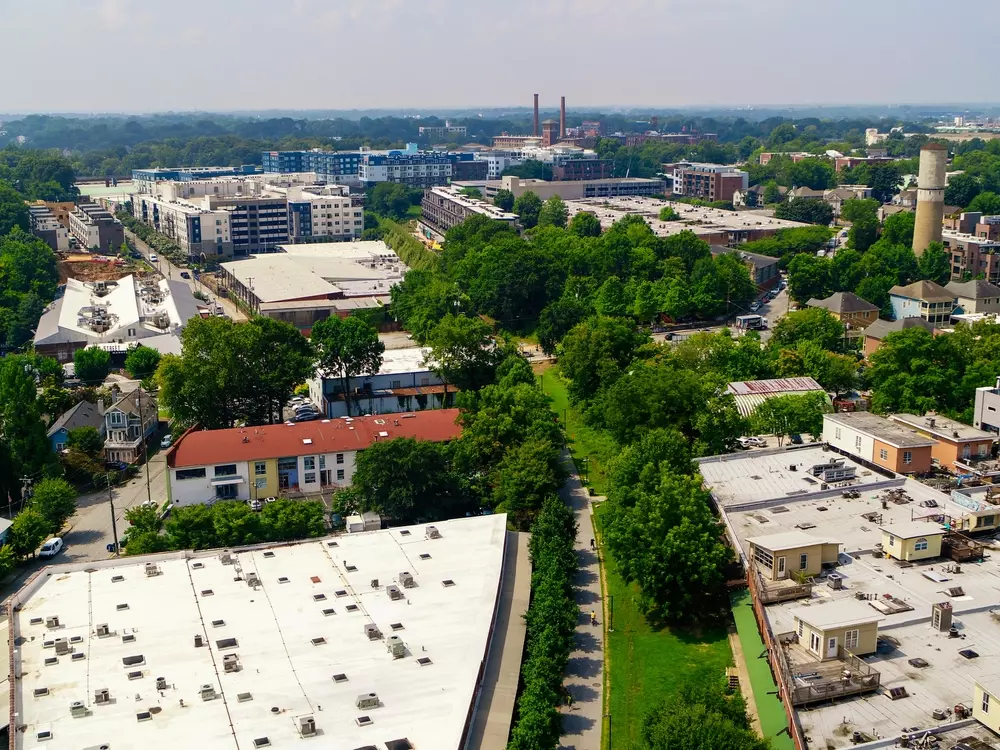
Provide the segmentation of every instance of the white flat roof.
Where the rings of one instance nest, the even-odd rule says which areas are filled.
[[[846,600],[833,603],[821,602],[817,604],[805,605],[793,608],[788,611],[788,615],[803,621],[812,626],[822,630],[828,630],[858,624],[883,621],[885,617],[874,609],[866,602],[851,600]]]
[[[480,668],[486,657],[503,564],[506,516],[494,515],[439,522],[440,539],[426,539],[424,525],[361,533],[234,552],[228,565],[217,552],[187,553],[51,567],[14,597],[21,606],[12,618],[13,635],[22,639],[15,653],[22,677],[16,684],[17,723],[27,728],[15,735],[17,748],[38,748],[38,732],[52,732],[43,745],[50,750],[75,750],[103,744],[147,750],[194,748],[201,750],[254,748],[254,740],[267,737],[272,748],[297,747],[299,717],[314,716],[320,747],[347,750],[406,738],[417,748],[458,749],[472,709]],[[401,571],[413,573],[415,588],[400,588],[404,598],[391,600],[385,586],[398,583]],[[397,634],[406,646],[405,658],[393,659],[384,640]],[[55,637],[68,639],[75,659],[46,644]],[[357,697],[375,692],[379,707],[358,709]],[[239,671],[225,672],[222,659],[237,654]],[[94,690],[109,689],[111,704],[96,704]],[[370,641],[363,628],[373,622],[384,636]],[[71,717],[70,703],[83,701],[86,716]],[[199,689],[209,684],[220,697],[203,701]],[[144,562],[156,559],[160,575],[146,576]],[[112,634],[99,638],[96,627],[106,622]],[[59,616],[58,628],[46,627],[45,617]],[[253,571],[261,584],[252,588],[245,579]],[[361,716],[371,717],[372,725],[358,726]],[[193,644],[196,634],[206,641],[200,649]],[[167,688],[155,686],[161,676]]]
[[[790,531],[779,533],[752,537],[748,537],[746,541],[764,549],[777,551],[781,550],[798,548],[822,544],[831,543],[802,531]]]
[[[914,521],[910,522],[901,522],[884,525],[880,527],[880,530],[902,539],[908,539],[939,535],[943,535],[947,533],[943,526],[925,521]]]

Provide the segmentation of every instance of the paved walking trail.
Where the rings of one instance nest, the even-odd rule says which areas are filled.
[[[579,566],[574,582],[577,602],[580,612],[575,638],[575,647],[569,658],[564,684],[573,700],[571,706],[562,706],[564,735],[559,750],[601,750],[603,704],[603,671],[604,663],[603,608],[599,562],[596,551],[591,548],[591,540],[595,537],[591,520],[591,504],[587,490],[582,486],[568,451],[563,449],[562,462],[569,476],[560,492],[562,498],[574,511],[578,527],[575,549],[578,556]],[[590,611],[596,612],[599,621],[597,627],[590,623]]]

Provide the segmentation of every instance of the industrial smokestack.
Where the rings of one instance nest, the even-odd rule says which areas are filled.
[[[948,152],[945,146],[935,143],[928,143],[921,148],[920,152],[918,182],[918,195],[913,242],[912,247],[915,255],[920,256],[932,242],[940,242],[942,238],[945,179]]]
[[[560,100],[560,126],[559,139],[562,140],[566,135],[566,119],[565,96],[562,96]]]
[[[539,134],[539,94],[535,93],[534,96],[534,106],[533,129],[533,136],[538,138]]]

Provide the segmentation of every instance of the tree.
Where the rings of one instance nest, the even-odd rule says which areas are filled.
[[[125,360],[125,368],[131,378],[143,380],[153,376],[160,362],[161,356],[158,350],[138,344],[130,349]]]
[[[807,187],[817,191],[833,187],[836,183],[836,177],[833,165],[830,160],[810,157],[788,164],[784,171],[784,179],[790,186]]]
[[[601,226],[600,221],[594,214],[589,211],[578,211],[572,218],[569,223],[569,231],[579,237],[598,237],[601,233]]]
[[[541,312],[536,330],[536,335],[543,351],[550,355],[556,352],[556,347],[569,330],[587,317],[588,312],[586,306],[575,297],[564,297],[551,303]]]
[[[104,447],[104,440],[98,430],[90,425],[69,430],[67,443],[68,447],[76,449],[89,456],[98,456]]]
[[[562,372],[569,381],[569,393],[576,402],[593,397],[601,387],[614,382],[631,361],[637,348],[648,339],[646,335],[638,332],[630,321],[617,318],[593,317],[575,326],[564,338],[559,365]]]
[[[981,212],[985,215],[993,215],[1000,214],[1000,195],[994,192],[986,191],[978,194],[971,202],[968,207],[968,211]]]
[[[508,449],[490,476],[493,505],[497,512],[507,513],[513,526],[522,530],[528,530],[536,514],[541,508],[545,500],[555,494],[564,481],[564,473],[559,460],[560,456],[559,449],[552,443],[544,439],[531,438]]]
[[[879,412],[908,412],[922,414],[930,410],[948,410],[958,404],[960,391],[955,386],[963,381],[963,373],[972,347],[962,337],[955,334],[935,337],[925,329],[914,327],[891,333],[884,340],[879,349],[870,356],[871,365],[865,375],[873,392],[872,409]]]
[[[777,218],[821,225],[829,225],[833,219],[833,208],[823,200],[812,198],[793,198],[792,200],[778,205],[775,209],[774,215]]]
[[[883,224],[881,238],[891,244],[912,247],[915,222],[915,212],[901,211],[887,216]]]
[[[426,344],[431,349],[427,363],[442,379],[462,390],[476,390],[493,381],[494,371],[498,361],[498,353],[492,339],[492,332],[489,326],[480,319],[448,314],[427,335]]]
[[[363,509],[375,511],[397,523],[412,523],[420,519],[434,520],[448,517],[464,505],[464,499],[459,491],[457,480],[449,466],[448,445],[405,438],[397,438],[378,442],[358,453],[352,484],[363,497]]]
[[[895,194],[899,192],[901,180],[901,173],[899,167],[894,163],[876,163],[868,164],[869,174],[867,185],[872,188],[873,198],[880,203],[888,203]]]
[[[165,551],[170,549],[169,538],[160,534],[163,524],[157,508],[144,505],[139,505],[126,509],[125,514],[125,519],[129,524],[122,534],[121,544],[125,549],[127,555],[137,555]]]
[[[0,181],[0,237],[9,234],[13,229],[17,228],[27,233],[30,229],[29,212],[24,197],[6,182]]]
[[[826,393],[815,392],[806,394],[778,396],[768,399],[758,406],[752,416],[751,421],[754,431],[760,434],[773,434],[778,436],[805,433],[815,436],[822,434],[823,414],[831,410]]]
[[[731,552],[723,543],[716,520],[711,511],[709,494],[701,487],[700,479],[664,472],[656,492],[639,492],[632,508],[613,502],[606,534],[607,543],[626,583],[637,582],[641,588],[638,601],[641,610],[654,622],[715,618],[723,611],[726,603],[723,567],[731,560]]]
[[[772,745],[765,739],[761,739],[751,730],[744,703],[738,692],[732,696],[725,695],[711,676],[705,674],[704,679],[693,680],[681,690],[654,707],[645,715],[641,729],[642,744],[640,750],[673,750],[680,747],[686,750],[768,750]]]
[[[77,350],[74,354],[74,364],[76,376],[84,383],[94,385],[101,384],[109,373],[111,360],[109,352],[94,345],[86,348]]]
[[[26,355],[10,355],[0,358],[0,501],[14,502],[20,499],[22,489],[20,478],[26,476],[37,476],[57,462],[51,451],[51,445],[46,435],[46,430],[41,414],[31,357]]]
[[[366,209],[382,216],[402,221],[406,218],[410,206],[419,204],[422,197],[422,191],[411,189],[401,183],[385,182],[380,182],[367,193],[366,200]]]
[[[8,544],[17,558],[24,558],[33,555],[49,534],[51,526],[49,520],[36,509],[29,507],[20,512],[13,520],[9,533]]]
[[[778,184],[774,181],[770,181],[764,186],[763,201],[765,205],[770,205],[780,203],[784,200],[784,196]]]
[[[982,188],[979,179],[971,175],[962,173],[953,175],[949,178],[945,191],[944,200],[946,204],[964,207],[969,207]]]
[[[700,456],[718,455],[735,451],[737,444],[737,439],[747,433],[749,427],[746,420],[740,413],[731,394],[724,394],[709,399],[696,416],[694,426],[697,436],[693,447],[696,454]]]
[[[945,250],[942,242],[932,242],[917,260],[919,277],[923,279],[930,280],[942,285],[947,284],[951,277],[952,270],[950,253]]]
[[[385,344],[379,339],[377,330],[359,318],[353,317],[342,318],[332,315],[316,323],[312,329],[312,341],[318,352],[318,368],[325,373],[338,375],[341,379],[348,415],[352,414],[350,379],[363,373],[376,374],[381,367]]]
[[[658,216],[659,220],[664,222],[680,220],[680,215],[670,206],[665,206],[660,209]]]
[[[317,501],[299,501],[284,499],[280,499],[266,504],[259,516],[259,524],[260,532],[266,541],[285,541],[318,537],[326,533],[323,502]]]
[[[513,210],[515,202],[515,198],[512,192],[506,189],[499,189],[494,197],[494,205],[501,209],[501,210],[509,212]]]
[[[542,207],[542,202],[538,195],[531,191],[527,191],[515,200],[512,208],[514,213],[518,214],[520,220],[520,224],[526,229],[531,229],[537,225]]]
[[[76,491],[66,480],[59,478],[42,479],[34,485],[31,503],[31,507],[46,519],[48,533],[57,533],[62,527],[65,522],[76,511]]]
[[[462,187],[458,192],[462,195],[472,198],[481,200],[483,196],[482,192],[478,188],[472,187]]]
[[[788,280],[789,294],[798,304],[803,304],[814,298],[822,299],[828,296],[833,285],[831,279],[831,260],[803,253],[794,256],[788,266]]]
[[[595,308],[599,314],[609,317],[626,317],[629,313],[629,300],[626,294],[625,287],[617,276],[610,276],[601,286],[595,298]]]
[[[825,308],[807,308],[791,312],[780,320],[773,330],[770,346],[791,348],[801,341],[813,341],[823,349],[830,351],[840,351],[845,334],[844,325]]]
[[[564,201],[558,195],[554,195],[544,202],[538,216],[538,227],[553,226],[561,228],[566,228],[568,217],[568,209]]]
[[[657,492],[664,471],[674,474],[690,475],[694,473],[690,446],[683,433],[674,428],[658,428],[645,433],[639,440],[628,445],[610,461],[607,470],[608,496],[613,502],[629,507],[635,504],[638,492]]]

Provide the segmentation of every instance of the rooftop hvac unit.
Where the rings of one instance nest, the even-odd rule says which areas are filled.
[[[110,691],[106,688],[95,690],[94,695],[94,700],[95,704],[101,705],[110,703]]]
[[[223,660],[224,672],[230,673],[231,672],[238,672],[240,669],[240,664],[238,654],[225,654]]]
[[[199,692],[202,700],[207,701],[215,699],[216,695],[216,692],[212,684],[206,684],[201,686]]]
[[[64,655],[70,652],[71,648],[69,643],[67,639],[63,638],[59,638],[55,640],[55,650],[56,654],[60,655]]]
[[[405,588],[411,588],[415,586],[415,582],[413,576],[410,572],[401,572],[398,577],[400,584]]]
[[[110,635],[109,625],[105,623],[97,625],[96,629],[96,633],[97,637],[106,637]]]
[[[440,539],[441,535],[437,528],[432,525],[426,527],[425,534],[425,538],[430,539]]]
[[[152,562],[145,563],[145,575],[148,577],[156,576],[161,574],[161,570],[157,564]]]
[[[380,639],[382,635],[378,627],[373,623],[368,623],[364,625],[364,632],[368,639],[373,641]]]
[[[200,634],[196,634],[194,637],[194,647],[199,648],[204,646],[204,637]]]
[[[402,592],[397,585],[390,585],[386,587],[386,592],[389,598],[394,601],[404,598]]]
[[[51,629],[58,628],[60,623],[58,616],[50,616],[46,618],[45,623],[46,627]]]
[[[387,650],[392,656],[395,659],[403,658],[406,652],[406,648],[405,644],[399,636],[390,636],[387,641]]]
[[[932,611],[931,622],[932,628],[940,632],[948,632],[952,626],[953,612],[951,602],[940,602],[932,605]]]
[[[255,572],[250,572],[246,574],[246,582],[248,586],[255,587],[260,584],[260,580],[258,576]]]
[[[356,699],[356,707],[363,710],[365,709],[378,708],[380,704],[379,698],[376,693],[360,694]]]
[[[305,737],[316,736],[316,726],[315,719],[312,715],[307,716],[299,717],[298,722],[298,729],[301,737]]]
[[[220,556],[220,560],[223,565],[231,565],[234,561],[231,553],[227,552],[223,552]]]
[[[844,577],[838,573],[830,573],[827,577],[827,584],[831,589],[838,590],[843,589],[843,583]]]
[[[165,677],[156,677],[156,690],[167,690],[167,683]]]
[[[72,717],[77,718],[86,716],[88,712],[85,704],[81,701],[73,701],[70,706],[70,712]]]

